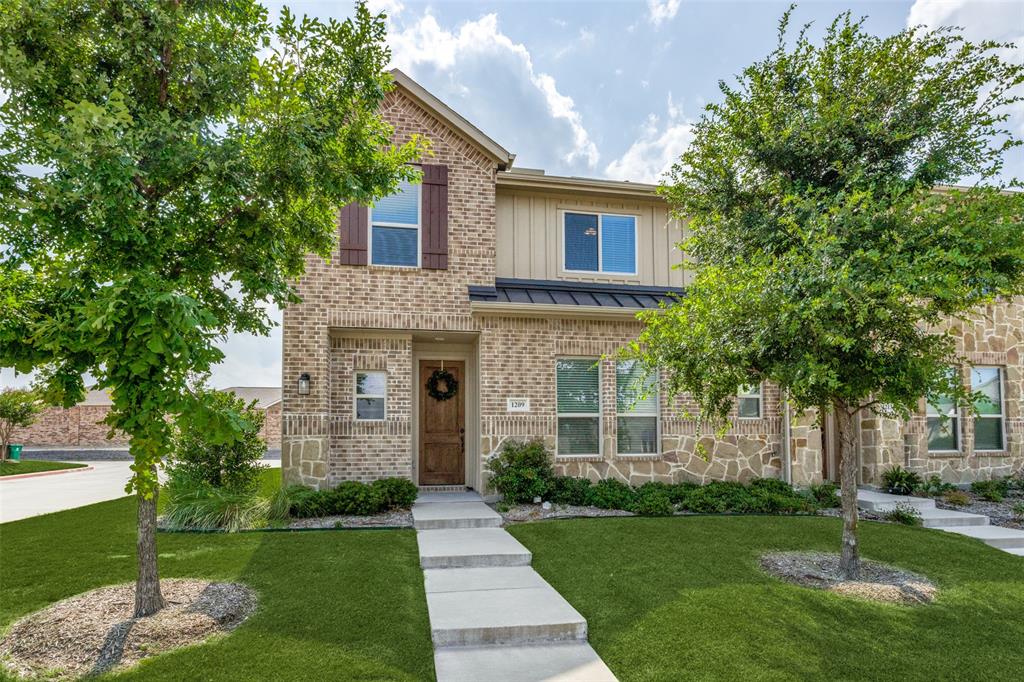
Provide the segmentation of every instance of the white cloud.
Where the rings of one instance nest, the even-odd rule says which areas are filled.
[[[656,183],[667,172],[693,140],[693,123],[685,118],[681,107],[674,103],[670,92],[667,101],[667,118],[663,124],[659,116],[651,113],[641,129],[640,135],[623,155],[609,163],[605,169],[605,175],[612,179]]]
[[[669,21],[675,17],[681,4],[681,0],[648,0],[647,4],[648,12],[648,20],[657,27],[664,22]]]
[[[553,77],[538,70],[530,53],[524,44],[516,42],[499,29],[497,15],[492,13],[464,23],[452,30],[441,26],[429,12],[413,20],[390,21],[389,42],[392,48],[394,65],[416,78],[423,76],[427,87],[444,100],[454,98],[461,102],[455,108],[491,133],[498,127],[489,127],[489,122],[499,124],[504,121],[522,133],[524,139],[507,141],[506,146],[528,157],[531,145],[542,154],[550,154],[552,147],[560,152],[560,161],[569,164],[580,162],[593,168],[599,160],[599,153],[572,98],[559,90]],[[577,40],[584,44],[593,41],[593,35],[583,28]]]

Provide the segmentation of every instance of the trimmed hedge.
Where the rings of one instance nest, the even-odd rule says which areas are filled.
[[[367,484],[355,481],[344,481],[334,488],[317,490],[296,484],[283,489],[280,494],[282,499],[275,501],[275,506],[287,510],[287,515],[296,518],[304,518],[339,515],[370,515],[394,509],[409,508],[418,496],[418,488],[409,479],[395,478],[386,478]]]

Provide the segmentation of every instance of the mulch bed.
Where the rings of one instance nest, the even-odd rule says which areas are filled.
[[[621,510],[604,509],[588,506],[560,505],[551,504],[549,509],[545,509],[539,504],[522,504],[509,507],[506,511],[499,511],[505,524],[535,521],[548,519],[569,518],[611,517],[635,516],[632,512]]]
[[[293,520],[287,527],[293,529],[342,528],[372,528],[376,527],[395,528],[413,527],[413,520],[411,510],[393,510],[388,512],[368,516],[340,515]]]
[[[839,555],[819,552],[782,552],[765,554],[760,559],[760,566],[767,572],[787,582],[805,587],[824,590],[872,601],[905,605],[916,605],[930,603],[936,597],[937,589],[932,582],[920,575],[875,561],[861,559],[861,576],[859,580],[849,581],[842,578],[839,569]]]
[[[1024,503],[1024,493],[1013,491],[1001,502],[990,502],[969,491],[965,491],[972,502],[965,506],[957,506],[948,504],[940,497],[935,499],[937,507],[943,509],[967,512],[989,516],[990,524],[1004,527],[1024,530],[1024,518],[1016,517],[1013,511],[1014,504]]]
[[[257,604],[256,593],[244,584],[185,579],[161,580],[161,591],[168,606],[152,616],[133,619],[135,583],[104,587],[57,602],[16,622],[0,643],[0,658],[9,671],[20,676],[44,676],[48,679],[69,679],[129,668],[143,659],[182,647],[197,644],[214,635],[232,630],[253,613]]]

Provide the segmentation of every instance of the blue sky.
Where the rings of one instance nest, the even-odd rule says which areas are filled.
[[[728,79],[775,47],[777,21],[789,3],[764,0],[731,1],[641,0],[629,2],[479,2],[371,0],[371,7],[387,11],[394,63],[517,156],[516,167],[544,168],[548,173],[654,182],[688,144],[691,127],[706,102],[718,99],[718,80]],[[879,2],[800,2],[793,22],[812,22],[820,28],[845,9],[868,17],[866,28],[883,36],[915,24],[962,26],[970,40],[993,39],[1017,43],[1005,56],[1019,63],[1024,62],[1024,2],[1007,0],[894,0]],[[223,345],[228,358],[213,374],[214,385],[277,385],[280,381],[280,329],[267,338],[234,336]],[[350,2],[266,2],[274,16],[286,4],[296,14],[341,17],[351,12]],[[1006,175],[1024,178],[1024,152],[1018,149],[1007,161]],[[1015,107],[1009,124],[1024,137],[1024,107]],[[11,372],[3,369],[2,383],[11,382]]]

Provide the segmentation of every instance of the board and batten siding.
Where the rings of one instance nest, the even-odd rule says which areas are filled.
[[[679,287],[689,284],[691,274],[673,266],[682,261],[682,254],[677,246],[683,236],[679,221],[669,219],[667,206],[663,202],[617,197],[596,197],[579,195],[503,190],[499,188],[496,198],[497,228],[496,250],[497,254],[496,276],[508,278],[613,283]],[[638,271],[637,275],[595,274],[564,271],[562,217],[565,211],[635,215],[637,219],[637,251]]]

